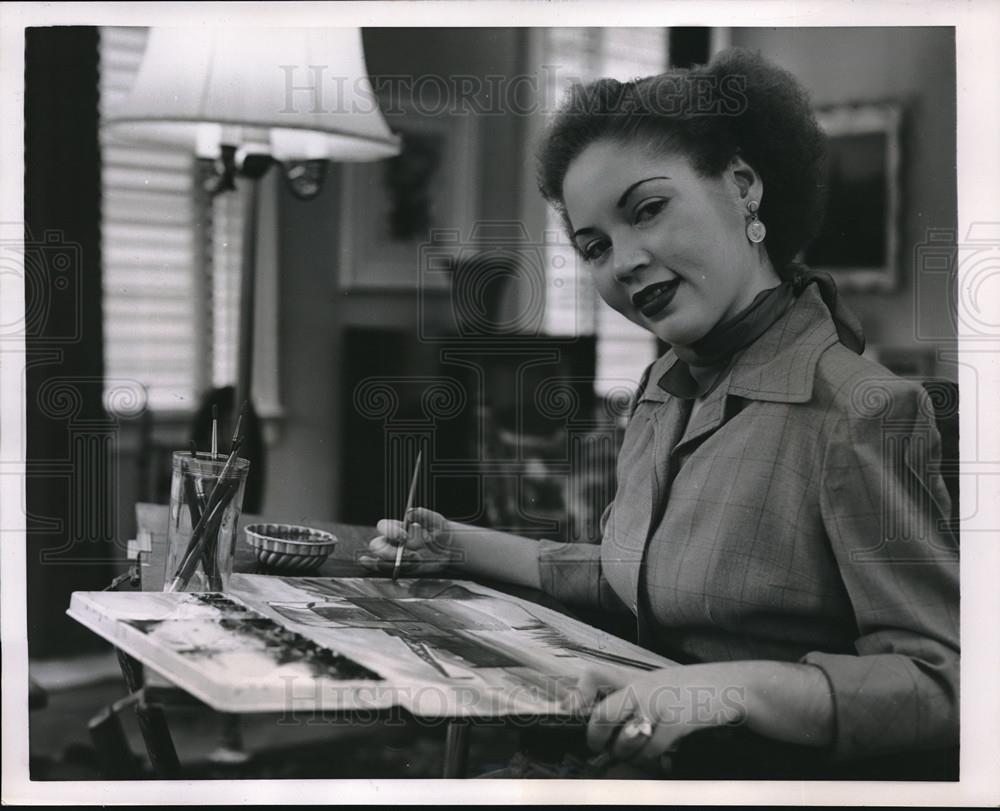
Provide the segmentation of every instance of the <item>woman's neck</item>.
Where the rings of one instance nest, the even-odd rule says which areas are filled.
[[[731,357],[739,350],[755,340],[778,318],[782,315],[795,296],[791,283],[783,284],[776,278],[777,283],[769,287],[761,287],[746,306],[722,319],[705,335],[691,345],[673,347],[678,358],[690,367],[703,367],[706,377],[726,365]]]
[[[739,298],[726,312],[707,334],[711,333],[736,318],[748,308],[761,293],[779,286],[782,281],[764,249],[758,248],[751,259],[737,272],[747,274],[750,278],[750,282],[743,290]],[[699,353],[697,347],[703,338],[695,342],[693,346],[674,344],[672,348],[677,356],[689,363],[697,363]]]
[[[782,281],[779,274],[775,269],[766,251],[760,246],[756,246],[753,255],[748,261],[738,272],[745,275],[749,278],[749,282],[738,302],[720,321],[721,323],[746,309],[760,293],[778,286]]]

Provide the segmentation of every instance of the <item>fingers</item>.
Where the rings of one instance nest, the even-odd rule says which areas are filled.
[[[406,541],[409,548],[418,548],[430,542],[432,533],[426,529],[427,523],[422,524],[411,510],[410,516],[405,523],[394,519],[383,519],[378,522],[376,527],[380,537],[392,541]]]
[[[400,566],[400,574],[408,577],[428,575],[438,573],[442,567],[440,563],[432,561],[420,561],[411,556],[410,553],[404,552],[404,558]],[[370,555],[363,554],[358,557],[359,563],[369,569],[380,574],[391,575],[395,568],[395,561],[374,557]]]
[[[614,737],[619,731],[623,723],[633,716],[637,708],[633,692],[629,690],[618,690],[605,698],[596,705],[591,714],[587,729],[587,743],[593,751],[602,751],[608,749]]]
[[[414,507],[409,510],[403,518],[408,522],[412,522],[419,523],[423,526],[431,530],[440,530],[445,528],[446,524],[446,519],[441,514],[429,509],[420,507]]]
[[[401,564],[401,571],[411,574],[431,572],[441,567],[442,562],[433,559],[431,548],[431,535],[418,524],[411,524],[405,539]],[[358,562],[368,568],[380,572],[390,572],[394,569],[398,548],[404,537],[389,537],[379,535],[369,541],[367,549],[358,556]],[[383,529],[392,530],[390,525]]]
[[[587,732],[587,740],[592,749],[603,752],[617,762],[626,761],[652,772],[669,773],[672,769],[671,753],[675,752],[684,731],[674,725],[657,723],[640,709],[635,701],[629,699],[629,690],[616,692],[600,703],[592,715]]]
[[[626,682],[618,673],[595,666],[589,666],[578,679],[570,695],[570,702],[573,712],[589,715],[593,705],[614,691],[624,686]]]
[[[681,740],[686,732],[691,732],[677,725],[665,724],[658,724],[654,727],[652,737],[642,746],[630,756],[632,762],[654,771],[658,769],[668,773],[672,770],[672,755],[676,752]]]
[[[406,534],[379,535],[369,541],[368,550],[371,554],[380,557],[395,557],[396,550],[400,543],[405,543],[406,550],[417,551],[430,545],[432,540],[431,535],[418,524],[411,524]]]
[[[377,557],[369,553],[361,553],[357,559],[358,563],[369,569],[380,573],[391,574],[395,568],[395,553],[390,557]],[[410,574],[416,573],[420,562],[411,553],[404,550],[404,554],[400,564],[400,572]]]
[[[406,537],[406,530],[402,521],[394,519],[383,519],[377,522],[376,528],[379,534],[384,537],[394,539],[402,539]]]
[[[361,554],[357,559],[359,563],[369,569],[380,573],[387,572],[391,572],[393,566],[392,562],[366,554]]]
[[[398,546],[398,542],[392,542],[383,536],[378,536],[369,541],[368,553],[374,557],[389,560],[395,560],[396,550]]]
[[[415,522],[409,525],[406,541],[406,549],[419,550],[429,545],[431,541],[431,534],[418,523]]]

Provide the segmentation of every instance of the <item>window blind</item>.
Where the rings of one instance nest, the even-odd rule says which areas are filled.
[[[207,287],[208,268],[203,247],[205,221],[199,208],[194,157],[185,150],[134,145],[120,140],[101,127],[103,201],[102,206],[102,239],[106,388],[119,379],[136,380],[146,387],[149,408],[155,411],[191,411],[196,405],[196,398],[208,380],[206,360],[211,345],[205,332],[211,300]],[[128,94],[142,60],[148,28],[102,27],[100,31],[100,119]]]

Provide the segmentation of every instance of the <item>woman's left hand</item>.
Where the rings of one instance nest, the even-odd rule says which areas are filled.
[[[710,727],[739,725],[747,720],[747,687],[735,682],[740,670],[732,668],[731,663],[671,667],[642,674],[626,682],[611,684],[606,672],[591,676],[590,690],[615,689],[593,707],[587,730],[588,745],[594,750],[609,753],[615,760],[628,761],[641,768],[656,772],[670,769],[669,757],[684,737],[695,731]]]

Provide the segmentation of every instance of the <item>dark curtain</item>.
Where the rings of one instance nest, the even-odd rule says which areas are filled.
[[[103,382],[100,232],[100,155],[98,137],[98,29],[91,27],[42,27],[26,29],[25,78],[25,258],[27,478],[27,596],[29,654],[34,657],[66,656],[99,646],[97,637],[65,616],[72,590],[97,590],[107,585],[112,575],[113,492],[111,469],[115,432],[102,407]]]

